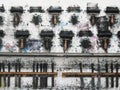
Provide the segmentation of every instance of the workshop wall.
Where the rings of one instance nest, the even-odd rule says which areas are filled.
[[[0,0],[0,8],[3,4],[6,12],[0,12],[0,15],[3,19],[3,25],[0,24],[0,30],[2,29],[5,35],[0,35],[0,43],[1,43],[0,48],[0,52],[20,52],[27,53],[36,52],[41,53],[45,52],[56,53],[102,53],[120,53],[120,42],[119,38],[120,24],[120,13],[106,13],[105,11],[108,6],[114,7],[118,7],[120,10],[120,0]],[[102,70],[105,71],[105,67],[103,67],[107,62],[109,65],[109,70],[111,62],[112,64],[120,63],[119,57],[83,57],[58,57],[43,57],[23,57],[19,55],[15,57],[9,56],[0,56],[0,63],[5,63],[6,67],[5,71],[7,71],[7,63],[11,62],[11,65],[17,61],[21,62],[23,66],[22,69],[23,72],[31,72],[33,67],[32,66],[33,62],[42,63],[46,62],[50,65],[54,61],[55,65],[54,71],[58,73],[57,77],[55,77],[55,88],[40,89],[43,90],[106,90],[105,81],[105,78],[101,77],[101,85],[98,85],[99,81],[98,77],[95,77],[95,89],[91,88],[91,78],[85,77],[84,80],[84,89],[80,88],[81,83],[80,78],[73,77],[69,78],[65,77],[63,79],[62,74],[64,72],[80,72],[79,63],[83,63],[83,72],[91,72],[91,66],[90,68],[91,63],[95,63],[95,72],[98,72],[97,67],[100,64]],[[22,77],[21,82],[22,90],[33,90],[32,83],[32,77]],[[96,13],[87,13],[87,3],[89,3],[89,6],[96,7],[98,4],[99,10],[100,8],[100,13],[94,14]],[[54,12],[49,14],[48,10],[50,6],[56,7],[60,6],[62,10],[61,9],[61,13],[56,13]],[[11,13],[11,7],[17,7],[22,5],[23,9],[23,13]],[[19,90],[20,88],[14,88],[15,81],[15,77],[13,77],[10,82],[12,82],[11,87],[7,88],[0,88],[0,90]],[[41,6],[44,12],[30,12],[30,7],[37,7]],[[80,11],[70,12],[66,11],[68,7],[80,7]],[[120,90],[120,84],[118,81],[119,87],[110,87],[106,89],[108,90]],[[38,23],[35,24],[33,20],[33,16],[38,16],[37,20],[39,19]],[[114,24],[112,26],[109,21],[113,14],[114,15],[113,20]],[[51,78],[48,78],[48,86],[52,85],[51,84]],[[72,20],[75,22],[71,22],[71,16],[77,17]],[[11,66],[11,71],[14,71],[14,66]],[[22,35],[26,32],[24,31],[28,31],[26,36]],[[100,29],[101,33],[98,33],[98,29]],[[117,81],[114,77],[114,83]],[[19,31],[23,31],[21,35]],[[56,8],[58,11],[59,12],[59,8]],[[17,25],[18,20],[19,20],[19,24]],[[60,31],[66,31],[65,33]],[[114,67],[114,73],[115,71],[115,65]],[[111,85],[111,81],[108,83]],[[93,15],[93,20],[91,18]],[[43,29],[45,31],[42,33]],[[14,16],[16,15],[17,19]],[[0,31],[0,34],[3,32]],[[47,70],[50,71],[50,68]],[[111,78],[108,79],[111,80]]]
[[[29,0],[16,0],[9,0],[11,1],[5,0],[1,0],[0,2],[1,6],[4,5],[5,11],[6,12],[0,14],[3,18],[3,25],[0,25],[2,31],[3,30],[5,32],[5,36],[2,38],[1,36],[2,41],[1,52],[19,52],[19,47],[18,42],[19,40],[15,38],[15,37],[14,33],[18,30],[28,30],[30,34],[28,38],[27,39],[27,45],[23,50],[23,52],[49,52],[44,48],[43,44],[42,39],[39,34],[43,30],[52,30],[54,33],[55,34],[52,40],[52,46],[50,52],[63,52],[63,47],[61,46],[62,42],[61,42],[59,34],[61,30],[67,31],[65,30],[71,31],[75,34],[74,35],[71,41],[71,45],[69,49],[65,52],[74,53],[105,53],[105,49],[104,51],[102,47],[101,48],[102,44],[98,41],[100,41],[98,35],[97,37],[98,31],[98,30],[95,24],[93,27],[90,23],[90,19],[91,15],[87,13],[86,14],[87,3],[98,3],[98,6],[100,10],[100,13],[95,16],[97,17],[106,16],[108,21],[110,14],[105,14],[105,10],[107,6],[114,6],[119,8],[119,2],[118,0],[112,1],[114,0],[108,1],[109,0],[104,1],[100,0],[83,0],[85,1],[77,0],[72,1],[62,0],[57,0],[53,1],[45,0],[41,1],[37,0],[33,1]],[[111,29],[109,25],[108,27],[110,31],[111,31],[112,35],[110,39],[107,51],[109,53],[119,53],[120,49],[119,48],[119,39],[117,36],[117,34],[119,30],[120,20],[120,16],[119,14],[115,14],[115,24],[114,24]],[[62,12],[58,15],[60,23],[54,26],[55,25],[52,25],[50,21],[52,17],[52,14],[48,13],[47,10],[50,6],[61,6],[61,7],[64,11]],[[20,22],[18,26],[14,27],[13,24],[13,20],[14,14],[10,12],[10,10],[13,5],[13,7],[22,6],[24,10],[24,11],[20,16]],[[31,13],[30,14],[29,9],[31,6],[41,6],[44,11],[45,9],[45,12],[43,13],[35,12]],[[91,37],[85,36],[81,37],[80,38],[78,34],[80,30],[90,30],[93,34],[93,36]],[[37,25],[35,25],[32,21],[33,14],[34,15],[40,15],[42,20],[42,22]],[[69,12],[69,13],[66,11],[69,6],[79,6],[81,11],[79,12]],[[83,39],[89,39],[91,46],[86,49],[84,49],[81,45]],[[74,13],[77,17],[78,15],[78,23],[75,25],[73,25],[70,21],[71,17]],[[33,43],[32,44],[32,45],[29,44]],[[84,40],[83,43],[84,45]]]

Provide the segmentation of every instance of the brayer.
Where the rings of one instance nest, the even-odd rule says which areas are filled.
[[[19,7],[11,7],[10,12],[13,13],[23,13],[23,11],[24,11],[22,6],[17,6]]]
[[[59,22],[59,20],[58,15],[63,11],[61,7],[56,7],[50,6],[47,10],[51,15],[52,13],[52,20],[51,21],[54,26]]]
[[[87,3],[87,8],[86,12],[90,15],[91,15],[90,22],[92,26],[96,24],[96,15],[100,13],[100,8],[99,10],[98,4],[92,5],[90,4],[92,3]]]
[[[67,9],[68,12],[80,12],[81,10],[79,6],[69,6]]]
[[[44,13],[45,11],[41,8],[43,7],[35,7],[31,6],[29,12],[32,13],[37,12]]]
[[[24,49],[26,45],[26,37],[27,39],[29,35],[30,35],[28,30],[22,31],[24,30],[17,30],[15,33],[15,37],[18,38],[19,38],[19,48],[21,53],[23,48]]]
[[[2,39],[1,38],[3,38],[5,34],[3,30],[0,30],[0,48],[2,47]]]
[[[102,47],[105,51],[107,54],[107,49],[109,45],[109,41],[111,40],[108,40],[112,37],[112,33],[110,31],[108,27],[108,21],[106,16],[102,16],[97,18],[97,23],[96,23],[98,31],[98,35],[97,36],[99,37],[100,41]]]
[[[64,49],[64,54],[65,52],[68,48],[69,46],[70,48],[71,41],[74,35],[75,34],[71,31],[61,31],[60,34],[59,34],[62,39],[62,46],[64,47],[63,51]]]
[[[109,18],[109,24],[111,28],[115,23],[115,14],[119,14],[119,10],[118,7],[106,7],[105,13],[109,14],[110,15]]]
[[[19,7],[11,7],[10,12],[13,13],[14,17],[13,18],[13,26],[15,27],[19,25],[20,21],[20,17],[23,12],[24,11],[22,6],[17,6]]]
[[[3,3],[2,6],[0,8],[0,12],[5,12],[5,9]]]
[[[50,51],[52,44],[52,39],[54,35],[54,32],[52,31],[48,31],[42,30],[40,34],[40,36],[41,36],[43,40],[43,44],[45,48],[45,49]]]

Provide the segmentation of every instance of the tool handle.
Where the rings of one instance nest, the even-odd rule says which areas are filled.
[[[53,15],[53,24],[56,25],[57,23],[57,16],[55,15]]]
[[[64,47],[64,54],[67,49],[67,40],[65,38]]]

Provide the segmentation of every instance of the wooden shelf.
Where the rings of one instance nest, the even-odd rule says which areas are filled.
[[[13,52],[15,53],[6,52],[2,52],[1,51],[0,56],[13,56],[17,57],[15,56],[22,57],[20,56],[25,57],[34,57],[32,56],[39,57],[120,57],[120,53],[108,53],[110,54],[106,53],[88,53],[90,54],[86,53],[87,54],[79,53],[50,53],[46,52],[36,53],[19,53],[15,52],[17,53]]]
[[[63,72],[62,75],[62,77],[82,77],[80,76],[85,77],[94,77],[92,76],[96,77],[101,76],[101,77],[105,77],[110,76],[108,77],[113,76],[115,77],[116,76],[120,76],[120,73],[106,73],[104,72],[98,73],[84,72],[83,73],[77,72]]]
[[[48,76],[57,76],[57,72],[51,73],[53,72],[0,72],[0,75],[8,75],[12,76],[17,75],[28,76],[35,75]]]

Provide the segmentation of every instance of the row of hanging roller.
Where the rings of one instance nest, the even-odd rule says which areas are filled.
[[[106,16],[96,17],[100,12],[98,5],[97,5],[94,7],[87,6],[87,8],[86,12],[91,16],[90,21],[92,26],[96,25],[97,27],[98,34],[97,35],[99,38],[100,43],[100,47],[102,47],[107,54],[107,50],[110,46],[110,38],[112,37],[112,33],[109,29],[109,27],[112,27],[115,23],[115,14],[119,14],[119,10],[118,7],[107,7],[105,11],[107,13],[110,15],[110,19],[109,20]],[[71,45],[72,39],[74,35],[75,34],[71,31],[73,30],[62,30],[59,35],[60,35],[61,39],[61,46],[63,46],[63,51],[65,52]],[[52,44],[52,40],[54,36],[55,36],[53,31],[47,30],[49,31],[44,30],[46,31],[41,31],[40,36],[42,37],[43,41],[43,45],[46,50],[50,51]],[[19,38],[19,43],[20,53],[25,47],[27,42],[26,41],[26,40],[28,37],[30,35],[28,30],[25,31],[23,30],[19,31],[16,31],[15,33],[15,37],[18,38]],[[13,22],[13,26],[15,27],[19,25],[20,21],[21,23],[20,17],[25,10],[21,6],[19,7],[11,7],[10,12],[14,14]],[[55,26],[59,22],[58,18],[59,14],[63,11],[61,7],[54,7],[52,6],[47,9],[47,10],[52,16],[51,20],[53,25]],[[81,30],[83,31],[79,31],[78,34],[79,37],[90,37],[94,36],[92,32],[89,30]],[[91,42],[88,38],[81,40],[81,47],[82,45],[83,49],[87,49],[91,48]],[[36,12],[45,13],[45,10],[42,9],[42,7],[30,7],[29,12],[32,13]],[[74,7],[69,7],[67,8],[67,12],[78,12],[82,11],[79,6],[72,6]],[[32,22],[36,23],[35,24],[35,25],[39,25],[39,22],[43,21],[41,20],[43,19],[38,16],[33,16],[33,18]],[[77,24],[79,22],[76,16],[74,14],[71,18],[71,23],[72,21],[73,25]],[[5,12],[5,9],[3,5],[1,8],[0,6],[0,13]],[[5,35],[3,30],[0,31],[0,36],[1,38]],[[120,38],[120,32],[119,30],[116,36],[119,38]],[[0,39],[0,45],[2,45],[2,39]],[[3,23],[3,20],[1,16],[1,20]]]
[[[15,81],[13,82],[15,82],[14,85],[15,83],[14,87],[18,87],[19,88],[24,87],[20,85],[23,85],[22,82],[22,77],[25,77],[32,78],[31,88],[35,89],[40,88],[54,87],[54,77],[58,75],[56,74],[58,73],[54,72],[55,63],[53,62],[49,63],[44,61],[34,61],[31,63],[29,64],[31,65],[27,65],[19,60],[15,61],[6,61],[6,62],[4,61],[0,62],[0,87],[11,87],[12,84],[13,87],[12,83],[11,83],[11,79],[14,80],[12,79],[13,77]],[[51,78],[51,85],[49,84],[51,86],[48,86],[48,80],[49,82],[48,78]],[[26,72],[24,71],[25,69],[25,68],[30,69],[29,73],[27,70]]]
[[[72,68],[79,67],[80,72],[63,72],[62,75],[64,77],[71,78],[69,77],[75,78],[80,77],[80,86],[81,90],[87,89],[94,90],[98,90],[102,88],[106,88],[104,89],[110,88],[119,87],[119,74],[118,76],[119,70],[119,63],[117,63],[113,64],[113,62],[109,63],[107,62],[104,64],[99,63],[97,64],[92,63],[90,64],[84,64],[81,62],[76,65],[73,65]],[[91,78],[91,80],[89,86],[86,86],[85,83],[85,79],[83,78]],[[87,72],[84,71],[86,67],[88,70],[88,66],[90,70],[91,71]],[[102,85],[100,85],[104,82],[105,82],[103,87]],[[111,75],[109,74],[112,73]],[[97,83],[96,81],[97,78]],[[114,76],[113,74],[114,72]]]
[[[50,14],[51,14],[52,17],[50,21],[53,26],[56,26],[59,22],[60,24],[59,15],[64,11],[59,5],[58,7],[50,6],[46,11]],[[20,18],[23,12],[24,14],[26,10],[24,10],[22,6],[17,6],[19,7],[11,7],[10,12],[13,13],[14,17],[13,18],[13,25],[14,27],[18,26],[21,21],[21,18]],[[117,7],[106,7],[105,13],[109,15],[109,26],[112,27],[115,23],[115,15],[118,14],[119,14],[119,8]],[[87,8],[86,12],[91,16],[90,21],[92,26],[95,25],[97,20],[96,19],[96,15],[100,13],[101,10],[99,9],[98,5],[97,5],[93,7],[92,7],[88,5]],[[27,11],[31,13],[45,13],[45,10],[41,9],[43,8],[39,6],[40,7],[30,7],[29,11],[28,9]],[[71,6],[69,7],[68,7],[66,11],[69,13],[71,12],[76,13],[80,13],[82,11],[79,6]],[[40,25],[38,24],[42,22],[42,17],[39,15],[33,15],[32,22],[36,25]],[[70,22],[74,25],[75,25],[79,22],[78,17],[79,16],[76,16],[75,14],[71,16],[71,18]],[[3,4],[0,8],[0,12],[3,13],[5,12],[5,9]],[[0,17],[0,25],[3,25],[3,21],[4,21],[3,17]]]
[[[64,54],[69,48],[70,46],[71,48],[72,39],[75,35],[72,31],[68,30],[62,30],[59,34],[61,45],[63,48]],[[40,35],[42,42],[40,43],[42,43],[44,48],[50,52],[51,50],[52,45],[53,47],[52,40],[55,36],[54,32],[51,30],[43,30],[39,33],[39,37]],[[27,44],[27,40],[30,35],[29,31],[28,30],[22,31],[24,30],[17,30],[14,35],[16,39],[19,39],[18,44],[18,46],[21,53],[23,49],[26,48]],[[111,36],[112,38],[112,33],[110,31],[105,28],[107,30],[103,31],[105,30],[102,31],[102,30],[97,31],[99,32],[98,35],[100,42],[100,47],[102,47],[105,51],[107,54],[107,50],[110,46],[110,44],[109,46],[110,42],[109,40]],[[86,39],[82,39],[80,42],[80,46],[84,49],[88,49],[92,47],[91,40],[90,42],[89,38],[84,38]],[[92,37],[93,35],[93,33],[89,30],[87,31],[79,31],[77,35],[77,37]],[[2,46],[2,36],[3,38],[5,34],[3,30],[0,30],[1,41],[0,42],[1,48]],[[120,30],[116,36],[119,38],[120,38]]]
[[[111,61],[109,63],[109,60],[106,61],[102,60],[104,61],[90,62],[91,63],[82,62],[81,60],[77,59],[77,62],[73,63],[74,62],[69,63],[69,65],[66,64],[63,66],[64,70],[61,70],[61,67],[58,67],[56,62],[54,60],[50,61],[45,59],[36,60],[30,61],[32,60],[25,60],[25,58],[21,59],[22,58],[16,58],[18,59],[8,60],[2,60],[1,58],[0,67],[0,87],[4,88],[13,86],[16,87],[21,88],[23,87],[37,89],[49,88],[49,89],[57,87],[56,83],[59,81],[56,81],[56,76],[59,77],[59,71],[61,71],[61,76],[63,79],[70,78],[78,78],[80,82],[78,88],[82,90],[86,89],[95,90],[105,88],[103,89],[110,88],[114,88],[114,87],[118,88],[119,86],[119,80],[120,74],[119,70],[120,68],[120,64],[119,60]],[[30,80],[25,83],[32,82],[28,84],[31,87],[26,87],[26,84],[24,83],[22,83],[24,79],[23,78],[25,77],[30,79]],[[92,81],[88,81],[90,82],[90,85],[88,86],[85,80],[85,78],[88,78]],[[69,83],[68,81],[65,83]],[[50,78],[52,79],[49,79]],[[14,82],[16,83],[13,83]]]

